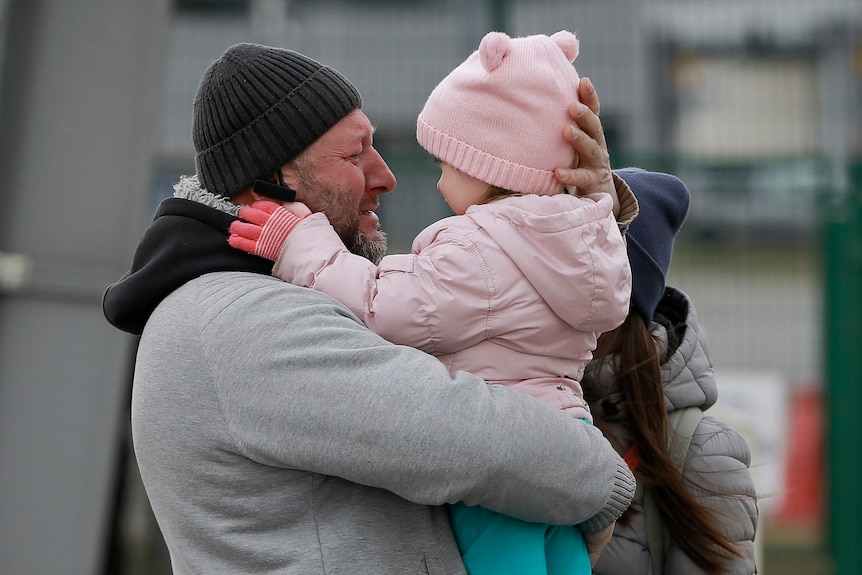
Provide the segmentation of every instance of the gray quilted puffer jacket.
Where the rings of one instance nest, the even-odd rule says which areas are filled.
[[[739,542],[746,558],[733,560],[724,573],[735,575],[750,575],[755,573],[754,541],[758,520],[758,512],[754,484],[749,470],[750,450],[745,440],[730,426],[708,415],[708,410],[694,434],[686,461],[684,473],[712,492],[697,495],[703,503],[719,511],[724,531],[734,540]],[[666,408],[668,412],[695,405],[706,411],[717,401],[717,389],[707,343],[698,323],[694,307],[687,295],[675,288],[668,287],[656,313],[669,321],[668,325],[686,325],[679,341],[669,343],[672,353],[662,370]],[[617,525],[612,539],[594,568],[595,575],[650,575],[652,571],[647,542],[644,516],[639,512],[629,526]],[[613,426],[616,433],[623,438],[627,416],[612,376],[610,365],[606,363],[601,369],[591,363],[582,382],[585,394],[592,411]],[[665,575],[697,575],[703,573],[676,545],[672,545],[665,558]],[[668,344],[668,332],[661,323],[654,321],[651,326],[652,333]],[[632,505],[638,510],[642,510],[643,488],[639,485]],[[721,497],[720,494],[734,494],[736,497]],[[706,473],[694,475],[694,470]]]

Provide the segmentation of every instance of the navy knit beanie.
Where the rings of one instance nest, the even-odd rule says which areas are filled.
[[[648,325],[651,321],[655,310],[664,293],[666,278],[671,261],[675,237],[686,217],[689,208],[690,194],[685,185],[675,176],[633,168],[628,168],[615,171],[630,187],[639,204],[639,212],[626,233],[627,250],[632,273],[632,305]]]
[[[231,47],[205,71],[195,99],[192,135],[195,148],[197,174],[203,187],[209,191],[232,199],[257,179],[266,178],[305,149],[350,112],[361,107],[361,96],[353,84],[337,71],[294,51],[242,42]]]

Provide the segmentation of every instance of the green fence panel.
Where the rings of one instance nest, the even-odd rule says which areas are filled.
[[[827,398],[828,460],[828,499],[829,503],[828,536],[835,575],[848,575],[862,573],[862,546],[857,539],[862,530],[862,496],[859,489],[859,480],[862,475],[862,460],[859,456],[859,447],[862,443],[862,385],[862,261],[862,196],[859,176],[862,172],[856,169],[852,194],[829,208],[824,231],[825,293],[825,375]]]

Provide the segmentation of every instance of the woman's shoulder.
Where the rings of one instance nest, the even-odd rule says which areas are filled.
[[[693,436],[687,463],[703,471],[730,471],[734,469],[745,470],[746,475],[751,462],[751,450],[747,441],[738,430],[728,423],[715,417],[711,416],[707,412],[698,426]]]

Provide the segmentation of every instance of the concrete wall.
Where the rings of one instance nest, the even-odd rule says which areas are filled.
[[[139,229],[150,215],[143,204],[155,154],[163,75],[164,41],[170,12],[168,0],[23,0],[9,2],[4,23],[4,54],[0,159],[4,223],[0,232],[0,252],[23,254],[33,263],[29,282],[0,298],[0,571],[9,575],[91,575],[101,572],[109,533],[120,441],[125,427],[129,360],[132,342],[106,323],[101,313],[100,299],[106,285],[126,271]]]

